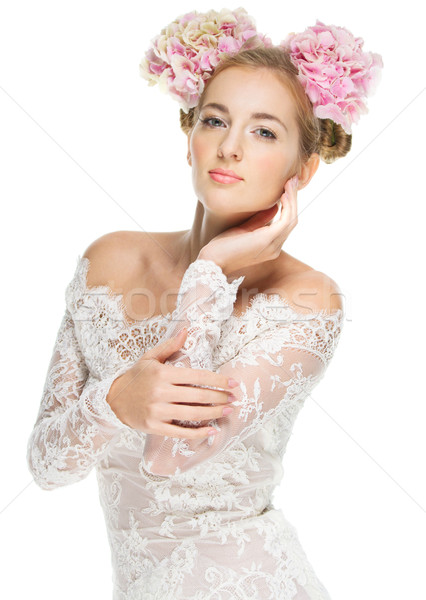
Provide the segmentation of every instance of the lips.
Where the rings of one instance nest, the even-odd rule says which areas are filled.
[[[209,174],[212,180],[220,184],[235,184],[240,182],[244,180],[240,179],[242,178],[232,177],[228,175],[224,175],[218,172],[212,171],[210,171]]]
[[[239,180],[242,180],[242,177],[238,176],[236,173],[231,170],[224,169],[218,168],[219,169],[214,169],[208,172],[213,173],[217,173],[217,174],[229,177],[232,177]]]

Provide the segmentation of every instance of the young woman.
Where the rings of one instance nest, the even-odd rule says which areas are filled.
[[[305,399],[323,376],[338,343],[344,316],[340,290],[332,278],[281,250],[297,221],[297,190],[306,187],[318,168],[321,156],[327,163],[348,152],[351,137],[338,123],[317,117],[289,50],[246,38],[237,51],[221,57],[187,112],[181,109],[181,127],[188,137],[188,156],[197,203],[192,227],[186,231],[146,233],[122,231],[100,237],[86,249],[66,290],[66,311],[57,336],[37,419],[28,444],[28,464],[37,484],[45,490],[83,480],[95,466],[111,545],[115,599],[237,599],[326,600],[330,596],[314,572],[300,544],[296,530],[272,504],[272,492],[282,478],[282,459],[297,415]],[[246,13],[241,9],[232,13],[191,13],[174,22],[193,34],[213,30],[200,24],[234,23],[234,39],[238,41]],[[177,28],[172,28],[172,48],[177,48]]]

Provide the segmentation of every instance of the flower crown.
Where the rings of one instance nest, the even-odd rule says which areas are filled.
[[[273,45],[271,39],[257,32],[253,18],[249,16],[243,7],[232,11],[225,8],[219,12],[212,10],[205,13],[191,12],[180,16],[167,26],[153,39],[139,66],[140,74],[152,86],[158,83],[161,91],[169,94],[178,102],[185,113],[197,105],[205,86],[204,82],[210,78],[223,55],[237,53],[243,45],[245,50],[261,44],[267,48]],[[322,119],[329,119],[341,125],[347,134],[351,134],[351,124],[359,122],[359,116],[368,112],[364,99],[374,93],[380,80],[383,63],[380,54],[363,51],[363,38],[356,38],[345,27],[328,26],[317,20],[315,25],[298,34],[292,33],[277,45],[288,51],[291,59],[298,70],[297,76],[312,104],[315,116]]]

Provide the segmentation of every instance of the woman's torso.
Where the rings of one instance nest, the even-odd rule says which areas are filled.
[[[283,475],[282,459],[297,412],[293,411],[290,418],[285,414],[269,421],[254,435],[242,440],[209,461],[177,476],[164,478],[149,474],[140,466],[146,434],[136,431],[121,431],[97,466],[99,496],[104,512],[112,554],[114,581],[114,600],[133,600],[137,598],[199,600],[203,598],[214,598],[219,585],[222,594],[216,597],[258,598],[277,597],[285,589],[288,598],[297,593],[298,582],[315,600],[328,600],[307,559],[292,526],[272,504],[272,496]],[[184,273],[175,269],[177,243],[183,232],[160,233],[119,232],[112,252],[107,253],[104,267],[86,260],[78,264],[76,281],[68,288],[68,304],[76,318],[77,337],[91,376],[101,379],[115,372],[126,363],[134,363],[143,352],[162,340],[167,323],[158,315],[166,315],[175,309],[177,293]],[[244,327],[237,316],[248,307],[249,299],[240,295],[236,303],[236,315],[224,324],[223,335],[214,356],[214,365],[220,365],[239,351],[254,334],[249,328],[257,322],[268,328],[267,318],[253,311],[248,316],[250,324]],[[276,281],[289,280],[310,267],[283,253],[277,263],[277,269],[267,283],[272,288]],[[250,286],[250,298],[265,291],[265,282],[257,288]],[[122,296],[125,314],[120,303],[109,297],[109,290]],[[121,324],[120,316],[136,321],[137,326]]]

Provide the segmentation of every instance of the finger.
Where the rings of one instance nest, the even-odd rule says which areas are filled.
[[[297,198],[295,188],[291,183],[291,180],[287,180],[285,187],[285,191],[281,197],[282,205],[282,209],[280,217],[276,222],[270,225],[271,233],[276,235],[289,227],[294,228],[297,223]]]
[[[239,227],[245,230],[250,232],[255,230],[259,228],[262,224],[269,221],[274,217],[278,210],[278,204],[274,204],[273,206],[263,210],[259,211],[250,217],[246,222],[242,223]]]
[[[294,218],[295,198],[292,184],[293,178],[291,178],[286,181],[284,191],[279,200],[281,204],[281,213],[278,219],[275,223],[271,223],[268,227],[265,227],[260,230],[270,236],[271,240],[277,235],[277,232],[281,231],[285,226],[289,225]]]
[[[229,377],[206,369],[185,368],[183,367],[178,368],[172,365],[165,365],[169,372],[168,374],[170,383],[179,384],[192,384],[198,386],[207,386],[225,389],[230,389],[236,386],[229,382]]]
[[[183,346],[186,340],[187,334],[187,328],[183,328],[175,337],[169,338],[164,341],[159,343],[155,347],[144,353],[142,358],[147,359],[147,358],[151,359],[152,358],[162,362]]]
[[[276,222],[266,226],[260,227],[264,221],[270,222],[276,214],[278,210],[278,202],[268,209],[259,212],[252,216],[247,222],[239,226],[248,231],[253,231],[257,229],[257,234],[267,236],[267,239],[262,241],[263,244],[273,240],[276,235],[284,228],[294,223],[293,228],[297,221],[297,212],[295,190],[293,183],[295,179],[294,177],[287,180],[285,186],[285,190],[280,199],[282,206],[281,214],[279,218]]]
[[[270,244],[273,244],[278,237],[292,224],[292,228],[297,224],[297,210],[295,202],[295,197],[292,191],[292,179],[288,179],[285,185],[285,191],[280,199],[282,207],[280,216],[276,222],[265,226],[261,226],[265,219],[268,223],[273,218],[278,210],[278,204],[275,204],[265,211],[261,211],[252,217],[240,227],[248,231],[252,231],[256,230],[256,234],[258,237],[257,242],[266,250]],[[268,215],[266,219],[262,218],[261,215],[267,211]]]
[[[201,404],[205,405],[212,404],[227,404],[236,398],[232,398],[233,390],[212,390],[208,388],[194,387],[180,385],[175,387],[170,393],[172,396],[171,402],[174,404]],[[165,401],[167,402],[167,397]]]
[[[184,421],[206,421],[214,419],[218,419],[230,414],[234,411],[234,407],[230,405],[225,407],[221,405],[215,406],[189,406],[182,404],[172,405],[172,409],[173,419]],[[171,411],[171,405],[162,403],[156,406],[153,416],[161,421],[166,420],[170,417]]]
[[[268,228],[265,228],[266,234],[268,237],[268,241],[272,243],[275,240],[279,237],[281,238],[284,232],[289,232],[289,228],[291,224],[294,220],[294,214],[293,203],[289,195],[285,191],[280,199],[282,204],[281,213],[278,219],[274,222],[270,224]]]
[[[172,438],[197,439],[207,438],[213,429],[217,435],[217,431],[212,426],[198,427],[188,427],[175,425],[167,423],[161,423],[158,428],[151,431],[152,433],[163,436],[167,436]]]
[[[288,182],[288,192],[290,199],[290,211],[291,215],[289,224],[293,229],[297,223],[297,176],[295,176]]]
[[[285,204],[286,211],[285,212],[285,227],[294,227],[297,214],[296,196],[294,192],[294,188],[290,179],[286,184],[285,188],[285,192],[283,200]]]

